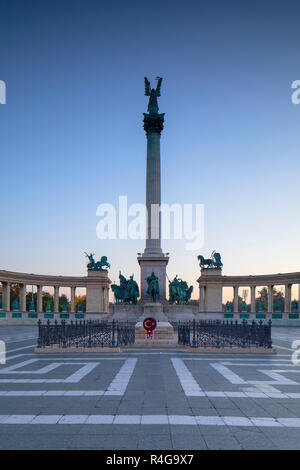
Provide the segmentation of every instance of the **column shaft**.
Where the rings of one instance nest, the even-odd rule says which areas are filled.
[[[284,308],[284,312],[289,313],[291,312],[291,289],[292,285],[290,284],[286,284],[285,287],[285,291]]]
[[[37,312],[40,313],[42,312],[42,298],[43,286],[41,285],[37,285]]]
[[[238,291],[239,287],[238,286],[234,286],[234,306],[233,310],[236,314],[239,311],[238,306]]]
[[[71,305],[70,312],[73,313],[75,312],[75,292],[76,288],[77,287],[73,286],[71,288]]]
[[[268,312],[271,313],[273,312],[273,287],[275,286],[271,285],[269,286],[268,287]]]
[[[59,312],[59,286],[54,286],[54,312]]]
[[[26,312],[26,284],[22,284],[20,287],[20,311],[25,312]]]
[[[153,205],[156,205],[160,207],[161,201],[161,186],[160,163],[160,134],[156,132],[149,132],[147,136],[147,157],[146,190],[147,225],[147,229],[146,250],[154,254],[161,254],[161,219],[160,212],[157,212],[157,218],[152,210],[154,209]]]
[[[256,286],[251,286],[251,312],[254,313],[256,312],[256,302],[255,298]]]
[[[10,311],[10,282],[3,282],[2,285],[4,297],[3,300],[3,306],[4,310],[9,311]]]

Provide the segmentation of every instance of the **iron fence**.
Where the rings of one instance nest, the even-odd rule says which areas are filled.
[[[56,321],[51,324],[49,320],[44,325],[39,319],[38,326],[38,347],[51,346],[56,345],[61,348],[74,347],[113,347],[124,346],[135,343],[135,324],[127,322],[119,322],[113,321],[110,323],[106,321],[78,321],[67,323],[63,319],[60,324]]]
[[[264,324],[262,321],[249,323],[245,320],[241,323],[230,321],[223,321],[218,320],[212,321],[195,321],[185,323],[178,323],[177,327],[178,331],[178,344],[184,345],[188,345],[192,347],[212,347],[216,348],[231,347],[229,348],[239,347],[243,348],[250,347],[257,347],[272,348],[271,329],[271,321]]]

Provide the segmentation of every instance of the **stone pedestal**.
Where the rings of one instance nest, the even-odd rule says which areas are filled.
[[[146,338],[146,331],[143,326],[143,322],[138,322],[135,327],[135,346],[146,347],[156,347],[160,346],[171,347],[177,347],[177,337],[174,333],[172,325],[168,322],[159,322],[156,328],[153,333],[153,338]]]
[[[158,322],[168,322],[168,318],[167,317],[163,312],[163,307],[162,303],[159,303],[149,302],[144,304],[143,308],[143,312],[139,318],[138,317],[138,322],[143,322],[144,319],[148,317],[154,317],[158,324]]]
[[[165,314],[163,312],[163,305],[160,303],[153,303],[149,302],[144,305],[144,310],[143,314],[139,317],[138,321],[135,327],[135,345],[143,347],[160,346],[168,346],[172,347],[177,345],[177,337],[174,333],[173,328]],[[143,320],[148,317],[153,317],[157,321],[157,325],[153,333],[153,338],[146,338],[146,331],[143,326]]]
[[[108,272],[105,270],[93,271],[95,270],[88,270],[88,275],[86,293],[86,313],[99,313],[104,312],[108,313],[109,311],[108,293],[110,282],[111,282],[108,277]]]
[[[145,254],[137,258],[141,269],[141,280],[140,284],[141,288],[141,301],[143,304],[151,301],[151,297],[147,293],[148,286],[146,280],[147,277],[151,275],[152,271],[158,278],[160,294],[159,301],[162,302],[166,302],[166,267],[169,261],[169,257],[163,255],[159,256],[150,256]]]
[[[217,313],[222,312],[222,270],[219,268],[202,268],[201,275],[197,281],[199,284],[200,293],[199,310],[200,313],[205,312]]]

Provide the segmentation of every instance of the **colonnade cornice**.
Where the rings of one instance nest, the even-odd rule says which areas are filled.
[[[295,272],[293,273],[283,273],[273,274],[259,275],[237,276],[222,276],[222,282],[223,286],[249,286],[278,285],[291,284],[296,283],[296,284],[300,283],[300,272]]]
[[[89,278],[88,276],[80,277],[70,276],[66,276],[58,275],[60,276],[50,275],[42,275],[30,273],[23,273],[0,270],[0,282],[7,282],[19,284],[23,284],[49,286],[56,287],[54,286],[65,287],[85,287],[88,285],[106,285],[107,281],[107,278],[102,279],[100,278]],[[109,279],[108,281],[110,284],[111,282]]]
[[[280,273],[276,274],[256,275],[229,276],[225,275],[219,276],[200,276],[197,281],[201,285],[221,283],[225,287],[234,287],[245,286],[249,287],[254,286],[271,286],[293,284],[300,284],[300,272],[295,272],[291,273]]]

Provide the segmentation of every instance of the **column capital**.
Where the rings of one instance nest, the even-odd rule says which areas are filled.
[[[143,121],[143,126],[147,136],[151,133],[156,133],[161,134],[162,130],[163,130],[164,116],[165,113],[160,113],[162,114],[156,113],[143,113],[144,118]]]

